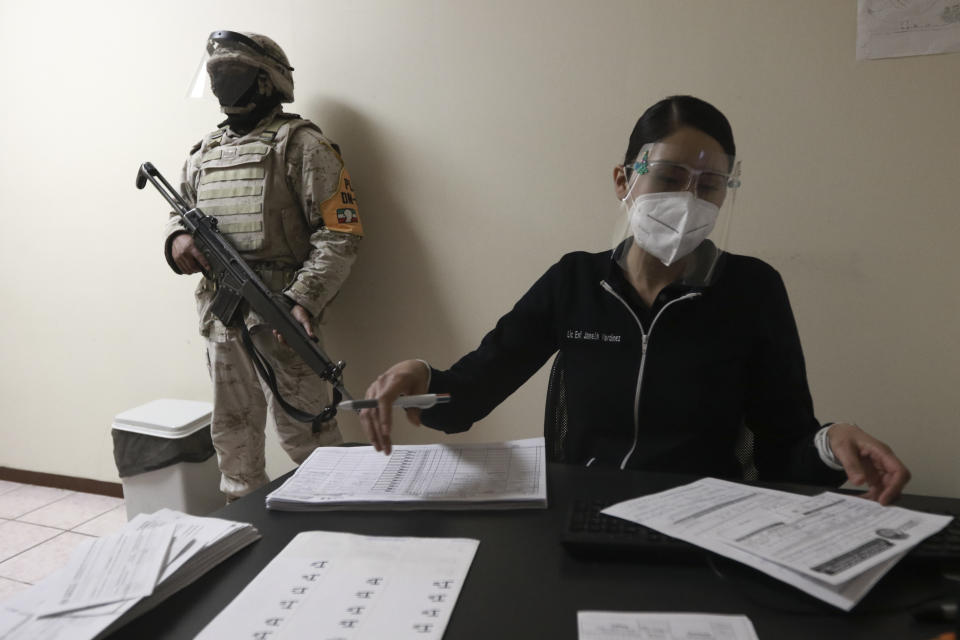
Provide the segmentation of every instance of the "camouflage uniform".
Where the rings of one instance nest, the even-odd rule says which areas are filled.
[[[313,332],[319,337],[323,311],[336,295],[350,270],[362,235],[355,195],[338,150],[311,122],[282,112],[278,105],[250,132],[240,136],[225,126],[208,135],[193,149],[181,175],[181,190],[187,202],[218,218],[219,228],[271,290],[281,292],[311,313]],[[319,433],[312,433],[311,425],[291,419],[278,405],[269,389],[262,383],[241,343],[239,329],[225,327],[210,311],[216,285],[204,276],[195,291],[202,335],[207,338],[207,361],[214,388],[212,434],[222,475],[221,490],[231,499],[244,495],[267,482],[264,467],[264,428],[269,418],[274,422],[282,446],[294,462],[301,463],[315,447],[343,442],[335,420],[325,423]],[[282,397],[300,408],[317,414],[329,401],[328,387],[290,348],[279,344],[261,318],[248,309],[243,317],[256,345],[274,367]],[[171,268],[180,273],[171,256],[171,242],[184,229],[173,214],[167,228],[166,256]]]

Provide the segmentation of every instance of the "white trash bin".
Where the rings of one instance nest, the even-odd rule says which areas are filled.
[[[205,515],[225,505],[225,499],[219,490],[220,475],[214,450],[210,437],[212,403],[170,399],[159,399],[115,415],[112,427],[115,460],[121,477],[128,520],[139,513],[150,513],[165,507],[195,515]]]

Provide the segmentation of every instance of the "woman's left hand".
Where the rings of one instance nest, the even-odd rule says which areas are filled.
[[[897,457],[889,446],[864,431],[855,424],[837,423],[830,427],[828,434],[829,444],[835,456],[843,466],[850,482],[859,486],[866,484],[869,490],[862,496],[885,505],[889,504],[899,496],[903,488],[911,478],[911,473]]]

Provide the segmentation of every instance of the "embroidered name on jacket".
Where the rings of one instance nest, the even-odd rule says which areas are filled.
[[[617,343],[621,342],[621,335],[603,333],[596,331],[591,331],[568,329],[566,333],[566,339],[571,340],[576,340]]]

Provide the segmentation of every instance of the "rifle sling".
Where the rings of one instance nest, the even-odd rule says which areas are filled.
[[[277,401],[288,415],[301,422],[311,423],[314,434],[321,431],[323,423],[329,421],[336,415],[337,407],[343,396],[336,387],[332,385],[333,402],[320,413],[315,415],[291,405],[282,397],[278,389],[275,372],[266,359],[255,347],[245,322],[239,321],[241,329],[242,343],[252,360],[260,376],[267,385]]]

